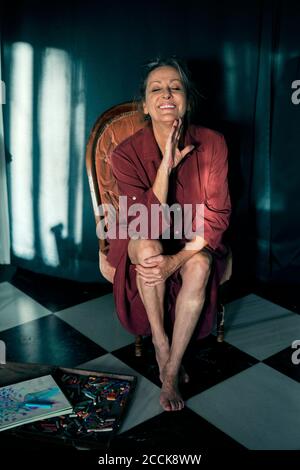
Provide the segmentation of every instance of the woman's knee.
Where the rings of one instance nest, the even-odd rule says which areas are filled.
[[[128,255],[133,265],[134,264],[142,264],[146,258],[160,254],[163,252],[163,248],[161,242],[157,240],[153,240],[145,239],[147,240],[140,239],[136,240],[130,239],[128,247]]]
[[[208,281],[211,270],[212,263],[212,259],[211,255],[207,253],[202,253],[200,252],[193,255],[190,259],[185,262],[185,264],[181,267],[180,272],[183,282],[190,286],[190,287],[194,286],[201,289],[205,288]]]

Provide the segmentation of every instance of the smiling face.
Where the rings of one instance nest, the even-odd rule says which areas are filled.
[[[145,97],[143,104],[144,113],[150,115],[152,121],[157,122],[173,123],[176,118],[183,117],[187,108],[187,101],[185,88],[179,73],[174,67],[168,66],[162,66],[153,70],[148,76]]]

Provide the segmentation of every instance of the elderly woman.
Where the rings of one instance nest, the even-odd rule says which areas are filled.
[[[164,410],[171,411],[183,409],[184,404],[179,389],[179,382],[186,382],[190,379],[181,365],[183,356],[192,337],[201,338],[209,334],[213,326],[216,310],[216,291],[225,267],[226,246],[222,242],[222,236],[228,225],[231,207],[227,181],[227,147],[223,136],[213,130],[190,124],[189,117],[193,110],[195,91],[189,78],[189,73],[185,65],[174,58],[149,63],[142,84],[141,103],[143,112],[148,120],[148,125],[117,146],[111,157],[112,168],[118,184],[119,195],[127,196],[129,206],[139,203],[144,205],[151,215],[151,205],[179,204],[182,209],[186,203],[192,205],[192,225],[195,230],[195,204],[203,204],[203,229],[191,239],[175,236],[174,223],[169,219],[171,228],[169,239],[164,238],[161,220],[158,229],[159,235],[151,238],[151,229],[155,225],[149,214],[148,236],[134,236],[110,241],[107,260],[115,268],[114,283],[114,294],[118,315],[124,327],[134,334],[151,335],[154,346],[162,384],[160,403]]]

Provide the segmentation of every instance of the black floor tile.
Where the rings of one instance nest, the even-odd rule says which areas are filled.
[[[164,412],[117,436],[111,443],[111,451],[119,452],[124,449],[128,452],[136,450],[147,453],[154,450],[157,455],[160,451],[164,452],[169,451],[195,451],[200,452],[208,448],[220,448],[243,449],[241,445],[195,413],[186,406],[183,410],[176,412]]]
[[[225,342],[219,344],[213,335],[191,345],[188,349],[183,360],[183,364],[190,377],[190,382],[187,384],[182,384],[180,388],[182,395],[185,400],[250,367],[260,361],[241,351],[237,348]],[[154,348],[150,337],[143,339],[143,356],[139,358],[134,355],[134,345],[132,344],[111,353],[157,385],[161,386],[158,367],[156,362]]]
[[[226,282],[221,286],[219,288],[223,302],[224,303],[228,303],[248,295],[253,292],[253,282],[244,283],[240,278],[239,280],[236,276],[232,276],[229,281]]]
[[[143,338],[143,351],[141,357],[136,357],[134,349],[136,345],[132,344],[128,345],[112,352],[113,355],[143,375],[154,383],[159,386],[161,385],[159,378],[159,372],[157,363],[155,358],[155,354],[153,344],[150,336]]]
[[[15,266],[11,265],[0,265],[0,282],[9,282],[13,278],[16,273],[17,269]]]
[[[0,333],[0,339],[4,341],[6,345],[6,360],[12,362],[35,363],[49,364],[73,367],[79,364],[94,359],[108,352],[99,346],[76,330],[63,321],[51,314],[47,316],[6,330]]]
[[[211,335],[206,338],[195,343],[190,346],[187,351],[184,359],[186,369],[190,377],[190,382],[182,388],[183,399],[187,399],[237,374],[259,362],[258,360],[226,342],[218,343],[215,336]]]
[[[300,314],[300,297],[299,295],[300,285],[292,284],[274,283],[265,283],[257,281],[252,291],[257,295],[266,299],[283,307]]]
[[[22,269],[18,269],[14,276],[12,277],[11,282],[14,286],[21,290],[42,305],[51,311],[54,312],[67,308],[112,292],[112,286],[109,282],[101,283],[82,283],[70,280],[62,279],[35,273]]]
[[[300,345],[293,349],[291,346],[285,349],[262,361],[273,368],[300,383]]]

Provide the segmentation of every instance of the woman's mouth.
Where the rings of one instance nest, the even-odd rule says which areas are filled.
[[[162,105],[158,107],[161,109],[175,109],[176,106],[174,105]]]

